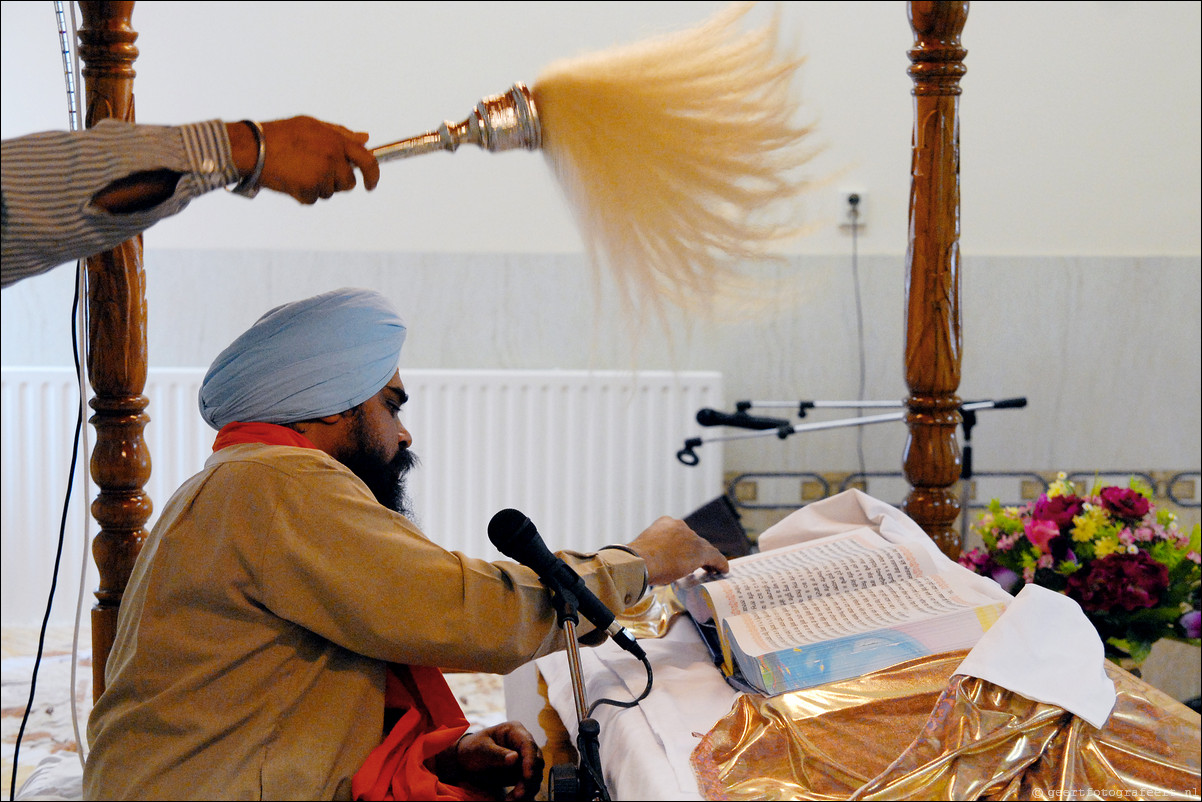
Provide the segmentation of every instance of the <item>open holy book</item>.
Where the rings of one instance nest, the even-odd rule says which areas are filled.
[[[716,579],[698,573],[677,582],[673,588],[707,640],[731,683],[769,696],[858,676],[921,656],[972,647],[1006,608],[1005,593],[992,597],[967,577],[965,570],[948,559],[941,565],[918,544],[891,543],[869,527],[860,528],[731,560],[729,572]]]

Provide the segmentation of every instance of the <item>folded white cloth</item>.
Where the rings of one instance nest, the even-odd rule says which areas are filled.
[[[1073,713],[1099,729],[1105,725],[1116,701],[1115,688],[1104,668],[1104,650],[1099,635],[1076,602],[1066,596],[1037,585],[1026,585],[960,665],[955,673],[981,678],[1033,700],[1058,706]]]
[[[900,510],[853,488],[819,501],[803,506],[766,530],[756,540],[761,551],[841,533],[860,527],[870,527],[890,542],[919,543],[935,552],[940,558],[947,559],[918,524]]]

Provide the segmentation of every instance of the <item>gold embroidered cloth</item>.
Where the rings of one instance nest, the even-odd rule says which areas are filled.
[[[1200,716],[1119,667],[1105,666],[1116,687],[1117,701],[1111,717],[1101,731],[1057,706],[1035,702],[977,678],[951,674],[967,652],[957,652],[922,658],[858,678],[770,698],[741,694],[730,713],[702,739],[691,758],[703,796],[717,800],[820,800],[831,799],[900,800],[1048,799],[1199,799]]]

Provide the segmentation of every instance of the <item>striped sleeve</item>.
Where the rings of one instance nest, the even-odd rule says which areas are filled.
[[[217,120],[175,127],[130,124],[108,119],[83,132],[42,132],[2,142],[2,283],[3,287],[61,264],[108,250],[144,231],[156,222],[179,212],[195,197],[238,180],[224,124]],[[114,181],[139,172],[164,169],[182,174],[173,196],[153,208],[128,214],[111,214],[91,204],[91,197]]]

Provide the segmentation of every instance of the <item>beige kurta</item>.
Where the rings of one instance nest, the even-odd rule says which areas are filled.
[[[391,662],[504,673],[563,645],[548,594],[533,571],[511,562],[491,563],[448,551],[427,539],[411,522],[379,505],[357,477],[322,451],[284,446],[245,444],[222,449],[168,501],[138,560],[124,596],[116,641],[107,665],[106,690],[93,709],[88,726],[90,748],[84,780],[85,798],[218,799],[322,799],[349,797],[351,777],[382,736],[385,664]],[[642,561],[622,551],[606,549],[601,556],[563,555],[607,606],[621,610],[637,600],[646,579]]]

